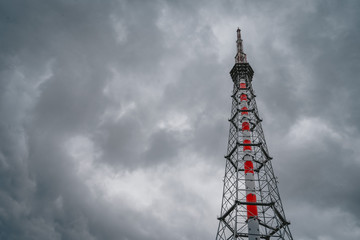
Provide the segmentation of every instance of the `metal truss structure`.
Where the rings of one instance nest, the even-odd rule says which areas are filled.
[[[268,240],[273,239],[293,239],[288,226],[290,224],[286,219],[277,186],[277,181],[272,168],[271,158],[268,151],[261,124],[262,121],[259,115],[252,86],[252,79],[254,72],[247,60],[243,48],[240,29],[237,29],[237,54],[235,57],[235,64],[230,73],[232,79],[234,83],[232,98],[232,107],[230,120],[230,127],[227,154],[225,157],[226,161],[221,211],[216,240],[243,239],[257,240],[264,239]]]

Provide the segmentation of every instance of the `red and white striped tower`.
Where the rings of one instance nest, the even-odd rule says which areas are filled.
[[[223,194],[221,212],[219,219],[219,226],[216,239],[228,240],[229,239],[248,239],[252,240],[269,239],[293,239],[288,228],[289,222],[286,220],[271,163],[272,158],[269,156],[261,124],[261,120],[258,113],[252,84],[253,70],[247,61],[246,55],[243,51],[243,47],[240,29],[237,29],[237,53],[235,57],[235,64],[230,74],[234,83],[232,98],[232,104],[228,149],[226,160]]]

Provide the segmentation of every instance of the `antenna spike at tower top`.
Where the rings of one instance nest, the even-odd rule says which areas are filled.
[[[247,63],[247,60],[246,55],[243,50],[243,46],[241,36],[241,31],[239,27],[237,30],[237,42],[236,40],[237,46],[237,53],[235,57],[235,63]]]

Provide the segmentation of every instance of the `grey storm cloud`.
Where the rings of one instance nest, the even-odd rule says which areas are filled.
[[[279,177],[279,187],[286,215],[291,222],[290,228],[296,240],[355,239],[360,238],[360,192],[357,184],[360,180],[359,122],[360,118],[358,103],[359,89],[360,43],[360,4],[356,1],[169,1],[122,0],[100,1],[15,1],[0,2],[0,239],[173,239],[215,239],[221,201],[222,181],[229,123],[232,84],[229,73],[234,61],[236,28],[241,28],[248,59],[255,71],[253,84],[268,146],[272,155],[275,174]]]

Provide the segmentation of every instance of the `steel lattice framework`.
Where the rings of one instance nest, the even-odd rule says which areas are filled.
[[[220,218],[218,216],[219,224],[216,240],[241,239],[249,239],[253,240],[266,239],[293,239],[288,226],[289,224],[285,216],[271,162],[272,159],[269,154],[261,124],[262,121],[259,115],[252,86],[252,80],[254,72],[247,60],[243,48],[240,29],[237,29],[237,54],[235,57],[235,64],[230,73],[232,79],[234,83],[233,90],[231,116],[229,120],[230,124],[229,136],[224,179],[223,193]]]

